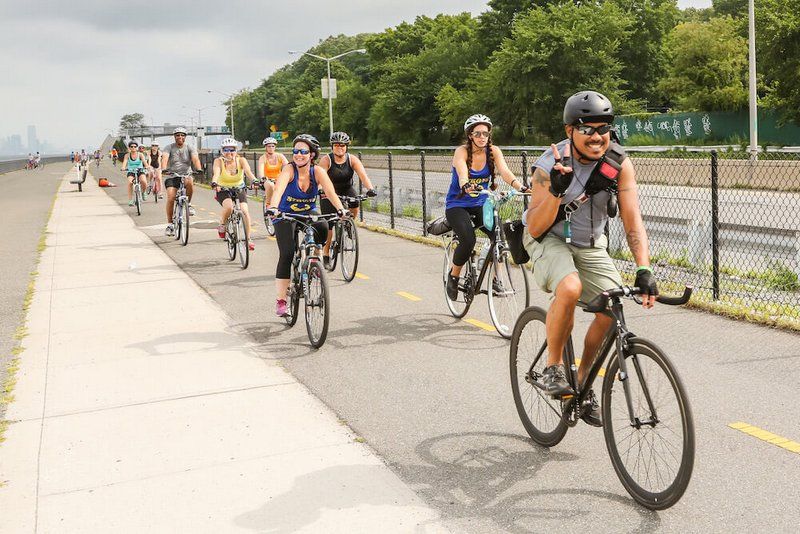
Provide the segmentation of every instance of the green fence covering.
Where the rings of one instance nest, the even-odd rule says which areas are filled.
[[[654,114],[639,114],[618,116],[614,122],[623,144],[635,135],[652,137],[655,143],[676,144],[692,141],[726,141],[737,138],[744,140],[749,139],[749,116],[746,110],[739,112],[697,112]],[[771,145],[794,146],[800,145],[800,126],[790,123],[779,126],[777,114],[770,110],[758,110],[758,145]]]

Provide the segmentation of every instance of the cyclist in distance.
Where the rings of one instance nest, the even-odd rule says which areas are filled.
[[[164,233],[168,236],[175,234],[172,222],[173,212],[173,205],[179,185],[180,179],[170,175],[176,174],[185,175],[189,174],[193,168],[198,171],[202,168],[196,148],[186,143],[187,131],[184,127],[176,127],[174,131],[174,143],[169,144],[162,153],[160,165],[167,193],[166,209],[167,225]],[[190,202],[193,194],[193,180],[190,176],[185,179],[186,192]],[[189,215],[195,215],[194,209],[190,203],[189,208]]]
[[[220,238],[225,238],[225,224],[234,207],[233,202],[227,191],[223,191],[222,188],[238,188],[236,194],[241,206],[245,221],[245,226],[249,249],[254,251],[254,244],[250,237],[251,222],[247,202],[246,190],[241,188],[245,186],[244,176],[246,175],[251,181],[251,185],[257,181],[246,159],[237,154],[238,142],[232,138],[225,138],[221,144],[222,155],[214,160],[213,167],[213,173],[211,185],[215,192],[215,198],[222,208],[220,223],[217,229]]]
[[[259,157],[257,169],[258,179],[263,182],[266,199],[266,205],[268,205],[273,191],[275,182],[280,173],[282,168],[289,163],[286,157],[282,154],[276,152],[277,140],[271,136],[264,139],[263,144],[266,152]]]
[[[37,151],[34,157],[34,165],[37,169],[41,164],[41,156],[39,151]]]
[[[70,158],[70,162],[74,163],[75,161],[75,152],[73,151],[71,151],[69,158]]]
[[[284,167],[278,177],[268,209],[273,215],[283,212],[291,214],[311,215],[316,213],[316,199],[321,187],[341,218],[346,212],[325,169],[314,163],[320,152],[320,145],[316,138],[307,134],[300,134],[293,141],[292,162]],[[275,234],[279,250],[279,258],[276,270],[276,314],[283,317],[287,314],[286,296],[290,280],[290,268],[296,245],[296,224],[292,221],[285,219],[274,222]],[[324,220],[313,224],[316,243],[322,243],[328,231],[328,224]]]
[[[376,193],[363,165],[358,157],[349,154],[348,147],[352,140],[346,132],[333,132],[330,137],[332,152],[322,157],[319,165],[326,170],[329,177],[333,184],[338,196],[344,196],[355,197],[357,194],[353,184],[353,178],[356,173],[367,191],[367,196],[374,197]],[[329,229],[326,241],[323,250],[323,263],[327,268],[329,261],[329,250],[333,236],[333,230]],[[331,214],[336,212],[336,208],[321,194],[320,201],[321,210],[323,214]],[[359,208],[355,207],[349,209],[353,217],[357,217]]]
[[[482,225],[483,205],[487,197],[479,193],[479,188],[496,190],[495,176],[498,171],[502,179],[513,188],[521,192],[529,191],[514,175],[508,167],[500,149],[492,144],[491,137],[492,122],[486,115],[476,114],[469,117],[464,124],[466,139],[465,144],[456,149],[452,162],[451,183],[446,197],[445,208],[446,219],[458,238],[458,244],[453,254],[453,262],[446,287],[448,298],[455,300],[458,295],[458,281],[463,266],[468,261],[476,243],[475,228],[479,228],[489,235]]]
[[[121,167],[127,176],[128,182],[128,206],[134,206],[133,193],[133,181],[137,178],[141,186],[142,196],[142,200],[146,199],[145,191],[147,186],[146,177],[148,164],[144,155],[139,152],[138,147],[138,143],[132,140],[128,144],[129,151],[124,155]]]
[[[163,186],[161,182],[161,171],[160,167],[161,153],[158,142],[154,140],[151,143],[148,155],[151,178],[151,185],[153,190],[158,191],[158,197],[163,198],[161,191],[163,191]]]
[[[118,152],[116,148],[112,148],[110,152],[111,157],[112,161],[112,164],[115,168],[118,158]]]
[[[547,314],[546,331],[548,354],[543,380],[548,393],[557,398],[571,394],[561,357],[564,346],[573,329],[575,308],[578,302],[587,303],[602,292],[622,285],[621,278],[606,250],[607,240],[604,231],[607,220],[619,211],[629,246],[637,265],[635,285],[643,290],[643,307],[652,308],[658,291],[650,265],[649,244],[640,212],[634,167],[622,148],[611,140],[614,112],[611,102],[603,95],[594,91],[581,91],[570,97],[564,106],[563,120],[567,137],[544,152],[533,165],[533,196],[525,217],[527,228],[524,243],[533,263],[534,278],[542,290],[555,294]],[[578,381],[584,380],[612,319],[601,313],[597,313],[586,334],[578,375]],[[582,418],[591,426],[603,426],[595,394],[590,391],[592,410]]]

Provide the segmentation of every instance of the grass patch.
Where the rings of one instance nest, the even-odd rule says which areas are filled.
[[[422,219],[422,210],[421,206],[411,205],[404,205],[401,213],[403,217],[407,218]]]

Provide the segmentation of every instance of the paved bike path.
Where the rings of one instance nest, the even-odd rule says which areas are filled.
[[[66,180],[62,181],[48,229],[47,247],[42,255],[14,403],[9,406],[7,440],[0,448],[0,529],[4,532],[222,532],[245,531],[292,532],[396,531],[443,532],[437,513],[426,505],[317,399],[275,362],[256,353],[250,340],[230,329],[231,321],[222,309],[133,224],[127,214],[90,179],[79,194]]]

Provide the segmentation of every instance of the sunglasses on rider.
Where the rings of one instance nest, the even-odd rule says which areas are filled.
[[[331,145],[335,148],[338,148],[347,147],[347,145],[343,143],[334,143]]]
[[[222,152],[227,153],[237,152],[235,147],[224,147],[223,149],[222,147]]]
[[[302,155],[307,155],[311,152],[310,151],[309,149],[296,149],[296,148],[292,150],[292,153],[295,155],[301,154]]]
[[[610,124],[605,124],[598,127],[594,127],[587,125],[579,125],[575,127],[578,132],[584,135],[588,136],[592,136],[596,132],[602,135],[607,134],[614,126]]]
[[[475,138],[479,138],[483,137],[487,138],[491,135],[489,131],[472,131],[471,136]]]
[[[178,133],[174,134],[174,137],[186,137],[186,134],[181,133]]]

